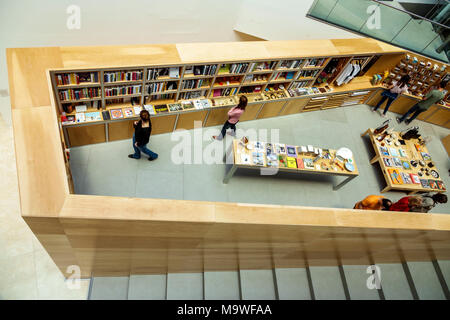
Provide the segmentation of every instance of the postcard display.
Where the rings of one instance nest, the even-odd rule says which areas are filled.
[[[396,190],[409,191],[410,193],[435,191],[442,192],[446,190],[445,186],[439,174],[425,145],[421,139],[403,139],[401,133],[388,130],[375,134],[373,129],[370,129],[362,135],[369,134],[372,145],[375,149],[376,155],[371,161],[372,164],[379,163],[385,178],[387,185],[381,192],[386,192],[390,190]]]
[[[224,183],[227,183],[235,171],[237,167],[244,167],[254,169],[264,168],[271,169],[269,168],[277,169],[281,171],[288,171],[305,172],[347,176],[349,177],[332,189],[336,190],[340,188],[349,181],[358,175],[357,167],[350,150],[346,148],[339,149],[338,151],[330,149],[325,149],[309,145],[299,146],[257,141],[249,141],[245,136],[241,139],[234,139],[232,146],[233,154],[232,167],[224,178]],[[338,152],[345,149],[351,154],[347,157],[342,157]],[[228,158],[232,153],[228,152]]]

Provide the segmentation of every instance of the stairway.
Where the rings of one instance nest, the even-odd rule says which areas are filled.
[[[373,289],[368,289],[366,284],[370,274],[366,272],[368,266],[356,265],[298,268],[277,268],[269,270],[247,270],[216,272],[190,273],[171,273],[160,275],[132,275],[128,277],[92,277],[88,300],[254,300],[377,300],[381,299],[392,300],[450,300],[449,288],[450,282],[450,261],[434,261],[432,262],[411,262],[392,264],[377,264],[381,272],[381,290]]]

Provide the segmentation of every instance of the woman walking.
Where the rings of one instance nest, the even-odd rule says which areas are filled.
[[[150,113],[146,110],[142,110],[140,113],[140,121],[135,121],[133,125],[135,129],[133,136],[133,146],[135,153],[127,155],[130,158],[139,159],[141,156],[141,151],[149,156],[148,160],[150,161],[154,160],[158,158],[158,154],[154,153],[149,149],[145,146],[148,144],[152,128],[150,118]]]
[[[221,133],[219,136],[213,136],[213,139],[220,140],[222,140],[225,135],[228,128],[230,128],[234,131],[230,134],[233,136],[237,135],[236,134],[236,125],[244,111],[247,105],[248,100],[245,96],[241,96],[239,100],[239,104],[228,111],[228,119],[225,123],[222,128]]]
[[[405,75],[401,77],[401,79],[397,82],[398,81],[393,81],[391,85],[386,89],[384,90],[382,94],[382,98],[376,106],[372,111],[374,112],[387,100],[388,100],[386,106],[382,115],[382,117],[385,117],[388,110],[393,101],[397,98],[399,94],[403,94],[408,93],[408,84],[410,80],[410,76],[409,75]]]

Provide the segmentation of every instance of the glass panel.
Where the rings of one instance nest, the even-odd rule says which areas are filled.
[[[374,5],[374,2],[367,0],[339,0],[330,14],[327,20],[332,23],[348,28],[352,30],[359,31],[368,18],[369,14],[366,13],[369,6]]]
[[[436,50],[438,47],[442,45],[444,41],[442,40],[440,35],[437,35],[433,41],[421,52],[422,54],[439,60],[443,60],[448,62],[448,57],[446,56],[445,49],[440,52],[442,53],[438,53]]]
[[[338,0],[318,0],[313,7],[311,7],[308,13],[309,14],[317,18],[326,19]]]

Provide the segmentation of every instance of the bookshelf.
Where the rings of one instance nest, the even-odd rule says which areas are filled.
[[[86,105],[88,111],[97,110],[102,114],[102,118],[106,127],[113,122],[137,119],[138,113],[128,118],[112,119],[104,118],[102,112],[120,108],[132,108],[145,105],[156,106],[161,113],[157,113],[151,117],[175,116],[173,129],[177,129],[179,120],[182,127],[190,129],[189,121],[197,120],[206,125],[217,122],[207,118],[220,119],[222,112],[215,109],[228,108],[236,104],[240,95],[246,95],[253,111],[251,119],[259,119],[268,116],[284,115],[284,109],[292,111],[304,112],[334,108],[365,102],[381,86],[371,86],[369,77],[379,70],[388,68],[394,70],[405,58],[405,52],[394,52],[386,53],[374,52],[370,54],[364,50],[344,54],[296,56],[294,50],[288,54],[267,58],[257,56],[253,59],[213,60],[190,61],[185,63],[134,65],[121,67],[62,70],[50,70],[50,77],[55,93],[55,101],[60,112],[69,111],[78,105]],[[354,78],[351,82],[341,86],[336,86],[335,80],[349,63],[359,62],[362,70],[373,58],[375,62],[369,68]],[[173,104],[202,99],[209,100],[209,107],[203,110],[174,109],[166,112],[163,105]],[[357,90],[369,90],[369,93],[357,98],[342,93]],[[86,123],[65,123],[61,127],[86,127]],[[223,105],[220,101],[229,101],[234,98],[234,103]],[[325,71],[330,72],[323,78]],[[293,107],[297,104],[303,107]],[[352,83],[358,83],[355,87]]]

